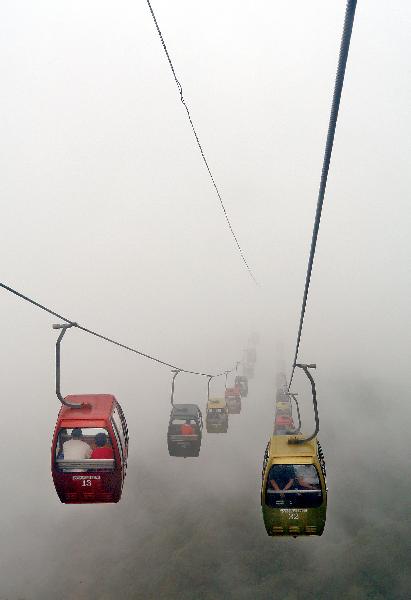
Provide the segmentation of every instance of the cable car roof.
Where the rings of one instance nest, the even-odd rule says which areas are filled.
[[[270,457],[281,458],[291,458],[303,456],[310,457],[315,457],[317,453],[317,443],[316,438],[302,444],[289,444],[288,442],[289,438],[304,437],[301,435],[274,435],[271,437],[270,452]]]
[[[72,403],[84,403],[88,406],[79,408],[71,408],[66,406],[62,406],[59,416],[60,419],[71,420],[96,420],[107,419],[111,412],[115,397],[110,394],[85,394],[83,395],[70,395],[65,397],[65,400]]]
[[[173,407],[172,411],[172,415],[174,416],[181,415],[193,415],[197,416],[200,411],[198,406],[194,404],[175,404]]]

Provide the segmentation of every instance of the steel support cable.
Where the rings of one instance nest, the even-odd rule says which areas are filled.
[[[157,20],[150,2],[150,0],[146,0],[167,59],[180,95],[180,99],[186,111],[190,125],[192,130],[198,147],[212,183],[220,203],[226,221],[242,260],[249,274],[256,285],[259,285],[246,259],[243,251],[240,245],[236,234],[232,226],[218,187],[216,183],[202,147],[187,104],[184,98],[182,86],[178,79],[161,31],[158,24]]]
[[[208,373],[198,372],[190,370],[184,369],[134,348],[85,327],[47,307],[18,291],[1,282],[0,283],[0,287],[14,295],[22,299],[65,322],[70,324],[86,333],[141,356],[157,363],[185,373],[190,374],[208,377],[218,377],[226,374],[227,370],[211,375]],[[234,367],[233,369],[228,372],[234,372]]]
[[[308,295],[321,216],[334,140],[342,91],[349,49],[357,2],[357,0],[347,0],[345,16],[340,48],[338,64],[332,102],[327,136],[321,176],[310,251],[307,270],[301,311],[294,358],[292,368],[288,389],[290,389],[294,375],[299,349]]]

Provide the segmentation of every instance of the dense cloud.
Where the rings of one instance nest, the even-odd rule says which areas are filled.
[[[344,410],[330,411],[324,406],[322,422],[324,433],[321,439],[326,452],[329,492],[329,506],[326,528],[322,538],[296,539],[274,539],[266,536],[259,507],[259,473],[265,440],[256,438],[252,429],[261,418],[261,393],[256,383],[240,415],[231,417],[228,436],[207,435],[199,459],[170,459],[165,451],[156,450],[148,435],[133,436],[132,449],[145,442],[151,451],[150,460],[140,461],[134,451],[122,501],[118,506],[83,507],[59,507],[55,498],[51,516],[31,514],[16,524],[12,540],[25,540],[17,550],[9,545],[9,557],[4,561],[10,581],[2,579],[3,597],[45,599],[63,597],[69,600],[95,597],[108,600],[116,596],[133,599],[177,598],[185,600],[230,598],[241,599],[284,597],[288,599],[309,598],[407,598],[409,585],[407,571],[409,542],[406,518],[410,486],[404,454],[405,427],[401,430],[394,415],[397,405],[394,398],[387,404],[388,391],[363,382],[332,379],[327,381],[327,387],[335,402],[344,400]],[[378,418],[370,408],[367,397],[378,410]],[[156,434],[165,438],[166,428]]]

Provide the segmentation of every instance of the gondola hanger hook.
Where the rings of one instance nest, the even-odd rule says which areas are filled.
[[[297,398],[298,393],[296,393],[285,391],[286,395],[295,402],[297,410],[298,422],[298,426],[297,431],[300,432],[301,428],[301,417],[300,413],[299,404]]]
[[[228,374],[232,372],[228,370],[224,372],[225,376],[225,389],[226,391],[227,387]]]
[[[173,374],[171,392],[171,405],[174,406],[174,398],[175,384],[175,380],[177,376],[181,371],[180,369],[174,369],[171,371]]]
[[[307,438],[291,437],[287,440],[289,444],[300,444],[305,443],[316,437],[319,431],[319,419],[316,392],[315,382],[309,370],[310,369],[315,369],[317,364],[308,364],[296,363],[294,366],[302,369],[305,373],[309,380],[311,384],[313,404],[314,409],[315,423],[316,427],[314,433]]]
[[[210,399],[210,383],[211,381],[214,377],[214,375],[208,375],[207,392],[207,396],[208,402]]]
[[[72,323],[58,324],[53,324],[52,328],[57,330],[60,329],[61,331],[56,342],[56,363],[55,361],[56,369],[55,373],[56,389],[56,394],[61,403],[66,406],[70,408],[79,408],[86,407],[88,404],[80,403],[71,403],[66,401],[63,397],[61,393],[60,380],[60,371],[61,359],[60,361],[61,352],[60,350],[61,342],[68,328],[75,327],[77,326],[77,323],[71,322]]]

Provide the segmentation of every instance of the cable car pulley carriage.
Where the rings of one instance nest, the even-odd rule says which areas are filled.
[[[60,325],[53,325],[53,329],[61,329],[56,345],[56,394],[62,405],[57,420],[52,441],[51,458],[52,476],[56,491],[62,503],[72,504],[89,503],[117,503],[121,498],[127,465],[128,451],[128,428],[122,408],[114,396],[110,394],[91,394],[71,395],[63,398],[60,387],[60,345],[67,329],[76,326],[76,322]]]
[[[261,501],[264,523],[269,536],[279,536],[322,535],[326,519],[327,499],[326,474],[323,452],[317,438],[319,423],[315,383],[308,369],[316,366],[296,364],[303,369],[310,381],[311,385],[316,427],[312,435],[305,437],[300,434],[295,435],[274,433],[268,443],[264,457],[262,473]],[[298,407],[299,426],[301,421]]]

